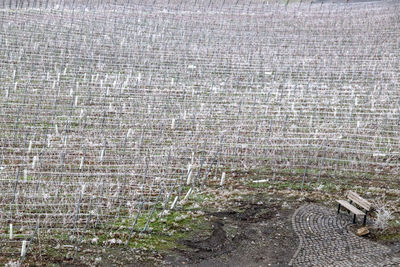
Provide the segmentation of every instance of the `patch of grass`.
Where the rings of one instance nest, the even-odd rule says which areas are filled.
[[[387,241],[398,240],[400,240],[400,233],[385,233],[381,235],[379,235],[379,239]]]
[[[160,204],[156,207],[156,211],[153,213],[149,223],[148,229],[144,231],[146,225],[149,219],[150,211],[147,211],[141,214],[136,222],[130,240],[129,237],[136,217],[128,218],[120,218],[105,225],[105,230],[100,229],[96,236],[96,232],[85,234],[85,240],[89,243],[92,238],[97,237],[99,245],[108,245],[112,239],[118,239],[122,241],[121,245],[127,245],[132,248],[157,250],[159,252],[182,247],[177,241],[188,237],[194,231],[203,231],[208,230],[208,223],[206,222],[202,213],[198,214],[195,211],[200,208],[194,208],[192,204],[204,201],[211,198],[211,196],[202,194],[193,194],[185,204],[183,210],[175,210],[163,211]]]

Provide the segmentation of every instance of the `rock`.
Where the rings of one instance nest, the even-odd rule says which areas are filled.
[[[95,259],[95,263],[96,265],[100,263],[102,259],[101,257],[96,257]]]
[[[358,229],[356,233],[358,236],[363,236],[369,234],[370,232],[367,227],[362,227]]]

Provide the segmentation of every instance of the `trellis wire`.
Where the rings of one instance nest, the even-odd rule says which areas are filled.
[[[12,223],[14,231],[29,240],[28,250],[39,228],[70,233],[75,259],[84,234],[91,228],[103,228],[114,232],[114,220],[127,220],[127,241],[131,240],[135,231],[147,230],[156,211],[177,207],[182,199],[196,189],[205,187],[211,183],[224,185],[232,178],[228,175],[236,169],[268,168],[275,180],[284,175],[286,170],[298,170],[302,189],[307,179],[326,177],[333,180],[343,176],[384,178],[399,175],[400,151],[399,127],[400,121],[399,53],[400,45],[399,19],[400,5],[396,0],[348,4],[313,4],[308,2],[223,0],[165,1],[115,1],[3,0],[0,5],[0,200],[1,250],[18,258],[19,254],[11,249],[20,247],[21,239],[8,240],[7,230]],[[144,225],[138,225],[140,219],[144,220]]]

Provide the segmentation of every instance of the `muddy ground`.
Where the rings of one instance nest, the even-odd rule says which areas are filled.
[[[298,239],[291,226],[291,216],[295,210],[294,206],[285,204],[283,207],[281,200],[266,197],[262,195],[257,195],[250,200],[234,202],[232,208],[217,212],[210,212],[206,215],[209,219],[212,228],[212,232],[208,234],[197,233],[189,239],[182,240],[178,241],[185,246],[185,249],[176,249],[171,254],[166,256],[165,263],[176,266],[190,265],[193,266],[287,266],[298,245]]]
[[[107,248],[102,252],[98,251],[101,258],[100,266],[122,265],[127,266],[287,266],[298,245],[298,236],[293,232],[291,219],[294,212],[301,204],[310,201],[306,199],[300,203],[294,198],[288,198],[284,195],[259,193],[254,190],[249,193],[224,201],[217,206],[206,203],[200,208],[204,214],[199,222],[201,225],[193,226],[184,238],[177,239],[174,247],[164,250],[136,250],[114,247]],[[64,265],[62,266],[75,266],[84,265],[83,261]]]

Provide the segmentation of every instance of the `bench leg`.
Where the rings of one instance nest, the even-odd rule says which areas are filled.
[[[363,222],[363,226],[367,225],[366,224],[367,215],[368,211],[366,212],[365,213]]]
[[[353,202],[351,199],[349,203],[352,204]],[[346,211],[349,213],[347,214],[350,214],[350,210]]]
[[[356,222],[356,215],[354,213],[353,220],[353,224],[357,223]]]
[[[341,204],[338,204],[338,209],[337,213],[339,214],[340,212]]]

